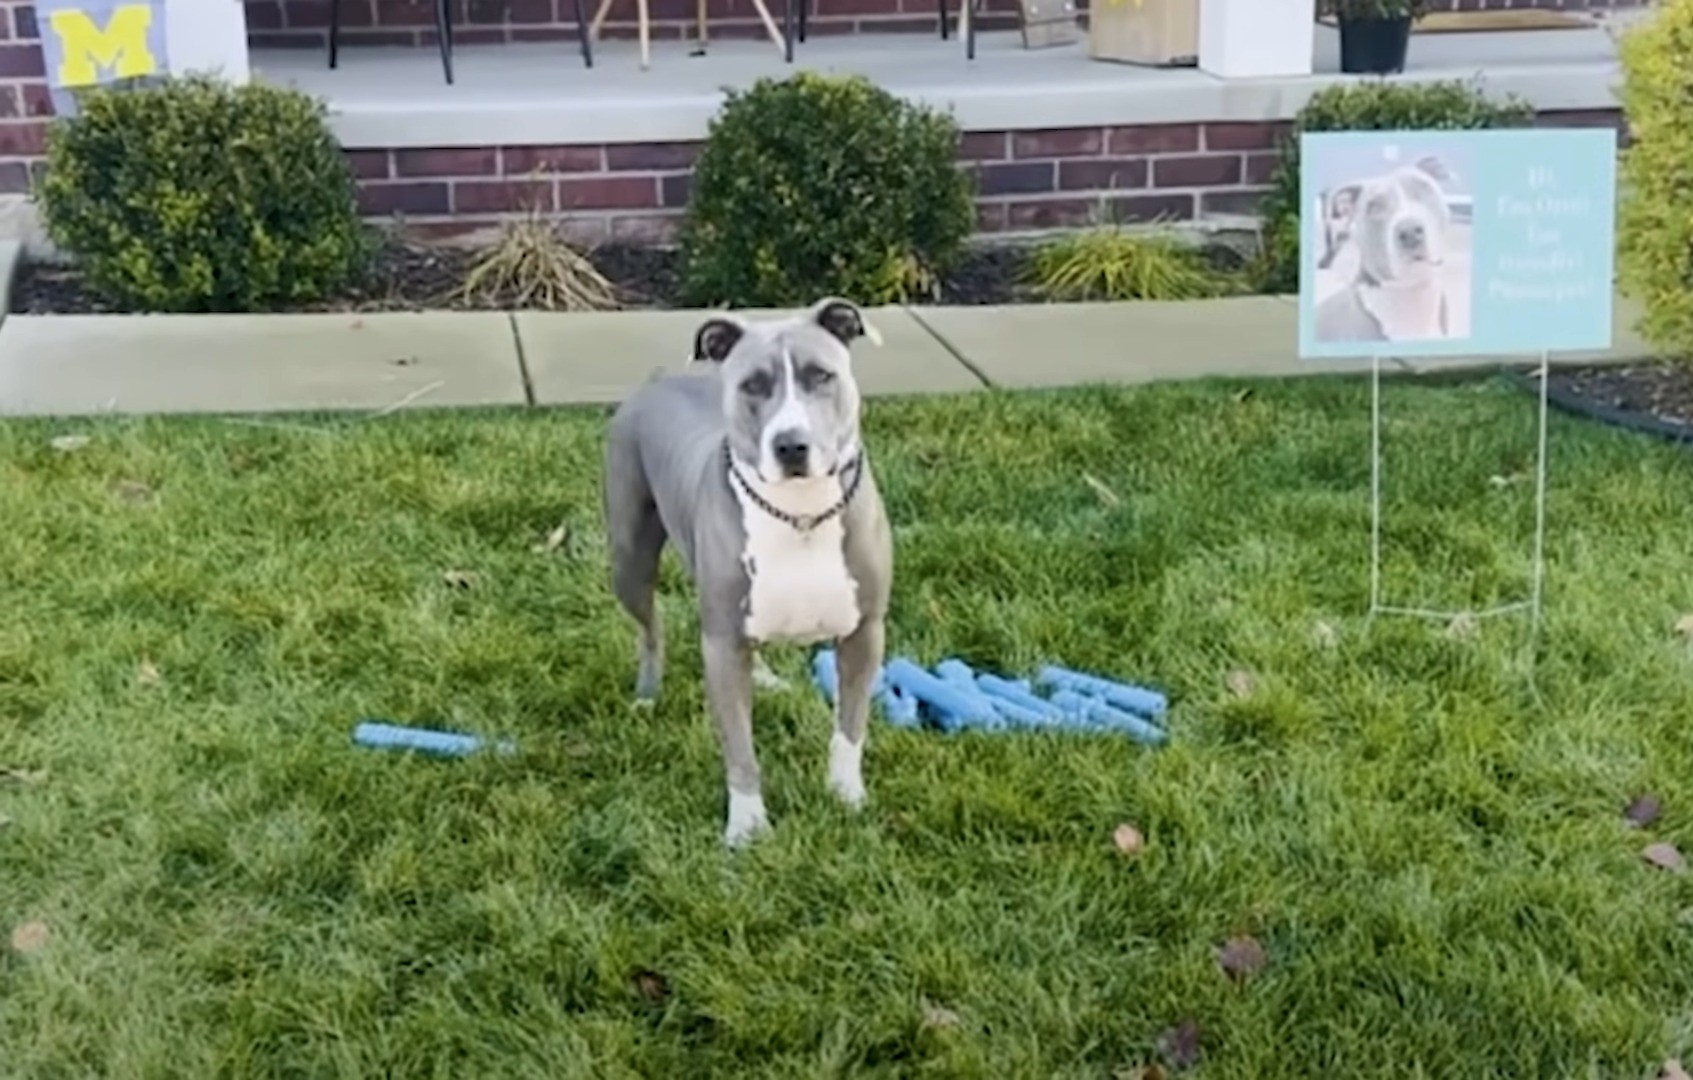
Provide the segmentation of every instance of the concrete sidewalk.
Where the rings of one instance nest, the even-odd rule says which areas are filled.
[[[605,403],[619,400],[658,368],[681,369],[702,311],[659,311],[591,314],[453,312],[244,316],[8,316],[0,326],[0,416],[162,413],[248,413],[467,406]],[[884,307],[866,312],[884,337],[882,348],[866,344],[857,351],[861,385],[873,396],[1220,377],[1292,376],[1368,370],[1365,361],[1302,361],[1296,354],[1296,307],[1291,298],[1250,297],[1187,303],[1148,302],[987,307]],[[1627,362],[1651,355],[1631,329],[1635,309],[1619,301],[1614,348],[1603,353],[1562,356],[1560,363]],[[1397,363],[1402,373],[1497,366],[1499,357]]]

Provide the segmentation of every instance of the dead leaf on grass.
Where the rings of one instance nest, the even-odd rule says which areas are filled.
[[[1314,643],[1320,648],[1327,649],[1334,649],[1338,643],[1338,631],[1332,623],[1320,619],[1314,624],[1312,634]]]
[[[1686,859],[1675,846],[1666,842],[1659,842],[1647,846],[1641,853],[1644,860],[1657,867],[1671,872],[1680,873],[1686,870]]]
[[[51,936],[50,930],[44,922],[37,920],[21,923],[13,929],[10,936],[10,943],[12,950],[20,955],[28,956],[40,952],[47,944]]]
[[[651,1003],[659,1003],[667,999],[671,993],[668,979],[661,973],[648,969],[644,969],[635,973],[631,978],[631,983],[636,992],[645,1000]]]
[[[1101,481],[1090,474],[1083,472],[1082,477],[1085,483],[1091,488],[1104,504],[1110,507],[1115,507],[1121,505],[1121,499],[1114,491]]]
[[[1243,388],[1234,394],[1233,399],[1236,404],[1242,404],[1251,399],[1254,395],[1254,391],[1250,388]]]
[[[38,770],[29,770],[13,767],[0,766],[0,783],[11,783],[26,786],[37,785],[45,781],[48,775],[48,771],[44,769]]]
[[[925,1002],[922,1014],[922,1026],[928,1029],[939,1030],[955,1028],[960,1024],[960,1017],[956,1012],[943,1006]]]
[[[1623,815],[1630,824],[1636,827],[1646,827],[1656,822],[1661,815],[1661,802],[1657,797],[1649,794],[1643,794],[1630,801],[1623,811]]]
[[[50,439],[50,445],[53,449],[63,453],[68,453],[80,450],[88,446],[92,439],[85,435],[64,435]]]
[[[1125,856],[1132,856],[1138,854],[1144,847],[1145,843],[1143,835],[1139,829],[1132,824],[1125,822],[1118,825],[1113,834],[1113,842],[1118,851]]]
[[[571,533],[568,522],[560,524],[548,533],[544,540],[535,546],[534,551],[539,554],[546,554],[558,551],[569,541]]]
[[[1201,1056],[1200,1038],[1201,1034],[1199,1026],[1193,1018],[1186,1018],[1160,1035],[1157,1040],[1157,1050],[1175,1070],[1189,1069],[1196,1064]]]
[[[1678,619],[1674,626],[1675,632],[1685,638],[1693,641],[1693,612],[1682,616]]]
[[[13,820],[10,816],[0,812],[0,831],[8,828],[13,824]]]
[[[1235,981],[1241,981],[1261,971],[1267,964],[1267,955],[1261,944],[1254,937],[1243,935],[1229,939],[1217,952],[1217,962],[1223,972]]]
[[[162,683],[162,674],[152,661],[143,659],[138,666],[135,679],[137,685],[143,687],[156,687]]]
[[[1458,640],[1469,640],[1475,637],[1479,629],[1479,622],[1473,614],[1466,612],[1454,616],[1445,629],[1445,634],[1449,639]]]
[[[1667,1059],[1658,1073],[1658,1080],[1693,1080],[1693,1076],[1690,1076],[1678,1059]]]
[[[154,490],[148,485],[140,481],[124,480],[114,484],[111,489],[112,495],[120,501],[132,505],[140,505],[152,502],[154,495]]]
[[[445,583],[451,587],[468,590],[474,588],[479,580],[479,575],[473,571],[453,569],[445,571],[442,576]]]
[[[1519,483],[1527,478],[1525,473],[1517,472],[1505,475],[1493,475],[1488,479],[1491,486],[1502,489]]]
[[[1238,668],[1231,671],[1226,678],[1226,685],[1230,692],[1237,698],[1247,698],[1255,692],[1257,685],[1257,677],[1250,671],[1242,668]]]

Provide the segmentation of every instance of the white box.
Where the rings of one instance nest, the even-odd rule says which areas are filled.
[[[1220,78],[1251,78],[1308,76],[1312,73],[1315,38],[1315,0],[1200,0],[1198,68]]]

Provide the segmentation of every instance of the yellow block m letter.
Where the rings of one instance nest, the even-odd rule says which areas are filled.
[[[89,86],[99,82],[101,71],[111,71],[114,78],[135,78],[157,74],[158,64],[147,42],[153,14],[149,4],[116,6],[102,29],[85,11],[61,10],[50,13],[50,26],[59,39],[62,59],[58,82],[63,87]]]

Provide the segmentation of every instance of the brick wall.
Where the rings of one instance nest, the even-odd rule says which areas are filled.
[[[454,0],[458,42],[489,42],[557,39],[575,36],[572,0]],[[811,31],[816,34],[934,30],[938,0],[808,0],[812,5]],[[374,44],[434,44],[433,0],[344,0],[343,21],[345,40]],[[322,46],[328,21],[329,0],[245,0],[249,31],[254,45]],[[1488,9],[1527,8],[1581,10],[1639,6],[1652,0],[1431,0],[1436,9]],[[711,35],[721,37],[763,36],[764,31],[750,0],[707,0]],[[655,40],[691,35],[696,0],[649,0]],[[635,33],[635,0],[615,0],[603,31],[606,37],[626,37]],[[1015,0],[982,0],[982,29],[1014,27]],[[784,0],[766,0],[772,15],[781,22]],[[583,0],[586,16],[591,19],[600,0]],[[944,0],[955,21],[960,0]],[[1085,9],[1088,0],[1078,0],[1078,7]]]
[[[28,190],[33,170],[39,167],[47,122],[53,111],[46,87],[44,67],[33,5],[15,0],[0,0],[0,194],[17,194]]]
[[[1083,225],[1105,218],[1124,222],[1187,221],[1206,214],[1252,212],[1273,168],[1283,124],[1206,123],[966,133],[961,146],[961,166],[974,171],[978,184],[978,222],[982,232],[1025,231]],[[661,241],[670,237],[688,198],[697,143],[350,151],[365,211],[372,216],[401,215],[425,233],[450,234],[482,228],[506,214],[534,207],[560,216],[569,232],[584,243]],[[1617,110],[1547,113],[1540,120],[1546,126],[1621,126]]]

